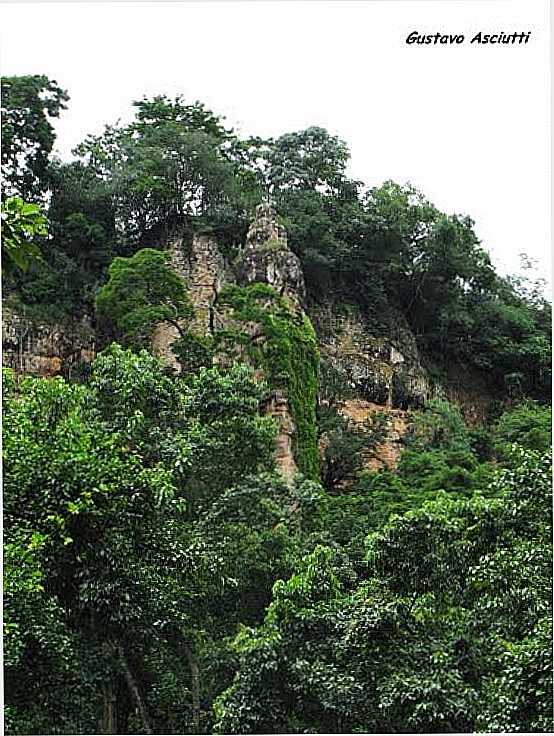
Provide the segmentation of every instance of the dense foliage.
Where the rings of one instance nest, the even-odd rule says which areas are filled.
[[[270,140],[240,137],[204,105],[161,97],[135,102],[135,119],[82,142],[71,162],[52,160],[53,123],[69,98],[53,81],[37,76],[2,80],[5,195],[2,206],[5,295],[11,306],[39,320],[89,316],[103,349],[79,380],[23,376],[4,370],[4,644],[6,728],[8,734],[143,733],[548,732],[552,730],[552,549],[550,365],[550,306],[533,280],[499,277],[477,239],[470,218],[442,213],[412,187],[388,182],[370,191],[346,176],[349,151],[345,143],[317,126]],[[446,384],[451,367],[485,374],[497,408],[478,425],[439,393],[405,416],[408,426],[396,467],[368,470],[391,426],[388,405],[361,424],[344,416],[342,402],[353,388],[321,358],[311,318],[266,284],[230,285],[217,296],[225,326],[200,333],[186,283],[174,272],[163,244],[169,234],[212,233],[232,269],[255,205],[271,197],[306,275],[310,315],[323,303],[361,315],[377,337],[410,328],[430,373]],[[284,477],[276,470],[275,447],[279,427],[270,410],[285,395],[291,416],[296,477]],[[182,370],[173,371],[150,353],[152,333],[163,322],[179,335],[172,347]]]
[[[169,254],[151,249],[142,249],[129,258],[116,257],[112,262],[109,269],[109,280],[98,292],[96,298],[96,309],[99,317],[115,323],[122,339],[136,347],[149,346],[155,326],[166,323],[175,328],[182,339],[187,333],[187,327],[193,315],[193,309],[188,298],[185,286],[182,280],[169,265]]]
[[[300,256],[307,280],[310,302],[316,305],[324,299],[357,304],[376,331],[392,334],[400,314],[408,323],[424,353],[439,371],[447,371],[450,364],[465,364],[486,372],[500,392],[519,398],[529,395],[541,401],[549,398],[551,306],[529,280],[498,277],[475,234],[470,217],[442,213],[412,186],[389,182],[370,190],[345,175],[349,154],[346,143],[317,127],[267,140],[240,137],[200,102],[188,104],[181,98],[156,97],[135,102],[136,119],[127,125],[108,125],[102,135],[90,136],[76,149],[73,162],[48,161],[54,138],[50,118],[59,115],[67,99],[66,93],[44,77],[4,78],[3,83],[3,158],[11,188],[23,198],[36,199],[49,188],[48,214],[52,229],[44,260],[35,264],[25,279],[14,277],[5,284],[24,303],[56,316],[93,308],[94,294],[114,256],[129,256],[142,247],[157,247],[171,231],[213,231],[227,254],[232,256],[243,240],[254,205],[271,196],[289,232],[292,249]],[[27,173],[34,181],[23,185]]]
[[[552,726],[550,706],[551,492],[546,411],[530,403],[503,415],[491,431],[498,453],[481,463],[471,446],[472,436],[455,407],[436,401],[417,414],[397,473],[361,474],[358,487],[328,496],[318,484],[300,478],[290,485],[272,473],[273,420],[263,415],[264,388],[243,365],[200,370],[186,379],[168,375],[146,351],[136,355],[115,345],[98,358],[86,385],[5,374],[5,657],[8,730],[14,733],[125,732],[337,732],[409,730],[417,732],[483,730],[548,731]],[[452,463],[452,454],[471,468],[465,475]]]

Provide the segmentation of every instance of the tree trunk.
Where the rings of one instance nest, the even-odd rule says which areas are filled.
[[[119,656],[126,682],[130,692],[135,701],[145,730],[147,734],[153,734],[146,709],[136,681],[131,671],[122,646],[119,646]]]
[[[102,714],[100,726],[100,730],[102,734],[117,734],[116,713],[116,697],[113,685],[113,681],[110,677],[102,687],[103,695],[103,701]]]
[[[200,672],[198,662],[191,648],[185,643],[184,648],[190,670],[191,676],[192,706],[194,734],[200,734]]]

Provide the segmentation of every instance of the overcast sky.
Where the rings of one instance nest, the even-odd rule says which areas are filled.
[[[521,251],[538,260],[544,276],[550,273],[549,25],[547,0],[338,1],[228,2],[16,3],[0,5],[1,59],[3,75],[44,74],[56,80],[71,96],[69,107],[57,125],[57,150],[65,157],[88,132],[100,132],[105,123],[130,119],[132,100],[161,93],[200,100],[227,118],[227,123],[245,133],[271,137],[317,124],[346,140],[352,153],[350,174],[373,186],[387,179],[412,183],[442,210],[471,215],[478,235],[502,272],[517,270]],[[485,33],[532,31],[529,44],[479,46],[468,42],[479,30]],[[463,45],[406,45],[409,32],[465,34]]]

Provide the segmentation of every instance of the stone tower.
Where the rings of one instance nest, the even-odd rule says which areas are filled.
[[[268,283],[281,295],[286,297],[298,308],[302,308],[305,302],[306,292],[304,277],[300,260],[289,248],[285,228],[278,222],[276,212],[270,204],[264,203],[258,206],[247,235],[246,246],[237,265],[237,281],[241,286],[257,282]]]
[[[295,312],[302,313],[306,297],[306,290],[303,272],[300,259],[289,249],[286,230],[278,221],[276,212],[270,204],[262,203],[256,209],[255,216],[248,231],[245,248],[240,257],[236,266],[236,281],[241,286],[247,286],[254,283],[264,283],[274,288],[281,296],[285,297]],[[293,438],[296,432],[296,427],[288,399],[284,391],[277,389],[272,392],[272,396],[267,409],[268,413],[276,419],[279,428],[276,443],[276,463],[283,476],[290,480],[298,471],[293,452]]]

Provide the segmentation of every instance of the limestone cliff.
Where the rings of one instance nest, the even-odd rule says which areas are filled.
[[[431,384],[422,364],[415,340],[408,328],[399,321],[389,336],[377,336],[372,333],[371,327],[360,313],[353,307],[346,312],[332,303],[313,306],[310,311],[318,337],[322,358],[342,377],[352,396],[391,408],[418,408],[433,394]]]
[[[363,399],[350,399],[344,401],[340,407],[340,412],[346,417],[351,418],[356,424],[361,425],[375,414],[385,411],[388,421],[388,426],[386,434],[382,441],[374,448],[363,453],[363,470],[374,471],[382,469],[395,470],[403,448],[403,441],[408,429],[410,412],[403,409],[386,407]]]
[[[188,294],[194,308],[195,316],[190,329],[200,334],[212,333],[216,327],[216,316],[214,304],[221,289],[227,278],[227,266],[215,239],[211,236],[199,234],[194,236],[190,245],[181,237],[176,236],[169,241],[167,248],[171,257],[171,263],[176,272],[181,276],[187,285]],[[152,339],[153,352],[169,366],[177,370],[178,364],[175,356],[171,349],[171,345],[178,336],[177,328],[165,323],[157,326]]]
[[[29,318],[22,312],[18,313],[4,308],[2,323],[2,339],[3,365],[11,368],[18,373],[49,377],[60,375],[71,378],[81,375],[96,354],[96,336],[90,320],[86,316],[80,319],[68,320],[62,323],[48,323]]]
[[[228,310],[217,300],[224,286],[233,283],[243,286],[266,284],[275,289],[288,303],[293,311],[301,315],[306,292],[302,268],[298,257],[288,248],[286,231],[278,224],[275,211],[268,204],[262,204],[257,209],[247,235],[246,244],[233,266],[226,262],[214,238],[204,235],[195,235],[190,246],[177,236],[167,244],[173,267],[184,280],[195,312],[195,319],[190,329],[200,334],[213,333],[225,328],[235,326]],[[281,387],[274,386],[266,410],[277,421],[278,433],[276,444],[276,464],[285,477],[292,478],[298,470],[295,454],[295,442],[298,432],[288,396]],[[170,346],[178,336],[176,328],[166,324],[158,325],[153,336],[153,351],[169,366],[177,370],[178,364]],[[253,323],[240,326],[254,334],[261,327]],[[249,361],[248,354],[239,347],[238,358]],[[267,378],[266,371],[259,365],[255,365],[259,376]],[[218,362],[225,362],[223,356],[217,356]]]
[[[289,249],[286,231],[278,222],[275,210],[268,204],[260,204],[247,234],[246,246],[236,263],[236,281],[241,285],[256,283],[266,283],[273,287],[281,295],[289,299],[296,308],[303,308],[305,304],[306,290],[303,271],[299,258]]]
[[[391,431],[375,454],[366,458],[366,468],[394,467],[398,458],[410,411],[419,407],[439,390],[462,405],[469,421],[483,420],[487,410],[487,382],[478,375],[469,388],[466,374],[449,375],[447,385],[441,388],[431,381],[425,369],[414,336],[400,317],[388,334],[376,334],[368,320],[354,307],[328,299],[322,303],[307,305],[306,289],[301,262],[289,247],[286,232],[269,203],[257,207],[242,250],[232,263],[226,260],[214,235],[197,234],[189,241],[176,234],[166,245],[173,267],[186,283],[195,314],[191,329],[199,334],[214,334],[232,324],[229,313],[221,302],[222,291],[230,284],[248,288],[258,284],[271,286],[286,303],[292,319],[292,330],[300,329],[307,312],[314,327],[322,363],[334,370],[349,389],[340,410],[355,421],[362,421],[375,411],[389,412]],[[44,376],[63,375],[76,378],[94,357],[99,340],[88,318],[69,320],[63,324],[37,323],[11,311],[5,311],[3,323],[3,363],[20,372]],[[275,385],[266,410],[276,418],[279,429],[276,451],[277,465],[288,478],[299,468],[295,455],[299,434],[294,408],[291,398],[283,388],[287,381]],[[171,347],[178,334],[174,327],[164,324],[155,329],[152,349],[169,367],[179,368]],[[257,327],[253,322],[249,327],[254,337]],[[265,375],[263,369],[257,364],[257,375]],[[244,350],[240,359],[248,359]]]

